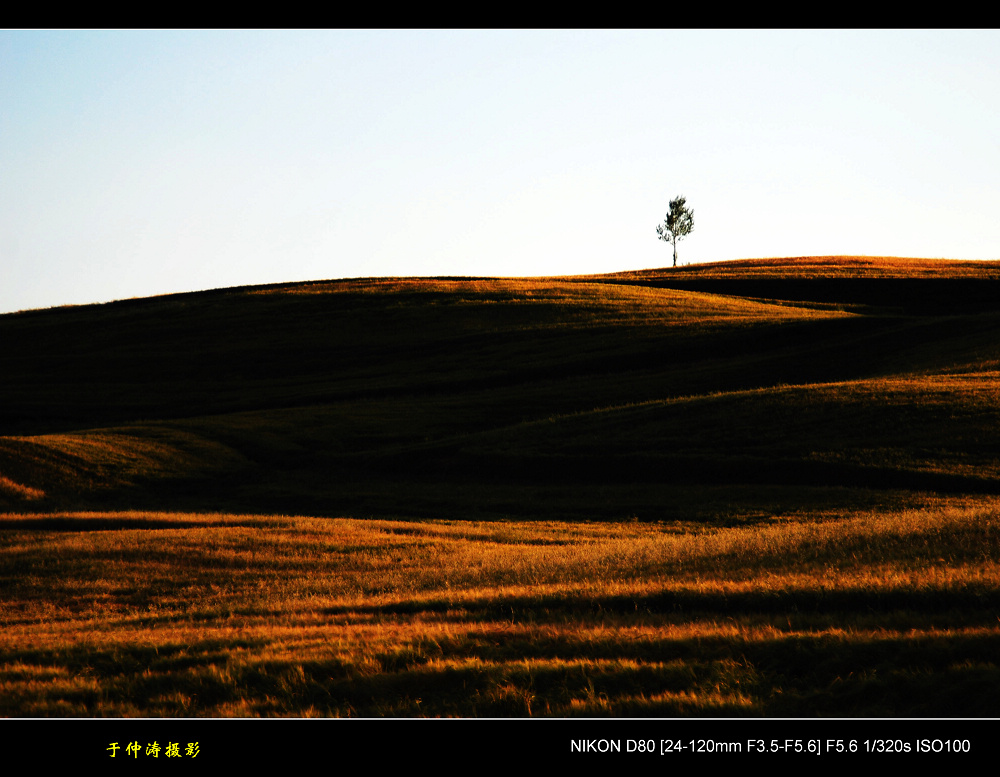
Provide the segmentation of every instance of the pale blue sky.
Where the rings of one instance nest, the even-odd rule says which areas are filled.
[[[0,31],[0,312],[255,283],[383,275],[527,275],[605,272],[670,265],[670,248],[655,237],[671,198],[682,193],[695,213],[695,231],[679,245],[681,263],[772,256],[848,254],[1000,259],[1000,32],[947,30],[399,31],[210,31]]]

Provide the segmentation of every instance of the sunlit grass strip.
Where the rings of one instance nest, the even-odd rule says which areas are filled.
[[[685,267],[615,273],[604,276],[589,276],[629,279],[640,279],[665,275],[692,275],[701,278],[745,278],[764,277],[773,279],[790,278],[945,278],[1000,279],[1000,265],[995,261],[977,261],[875,256],[824,256],[820,257],[791,257],[744,259],[699,264]]]
[[[720,529],[633,524],[486,523],[329,520],[314,518],[258,518],[251,516],[173,516],[169,514],[56,514],[51,516],[9,515],[0,519],[7,565],[47,557],[39,569],[56,568],[61,574],[27,575],[20,581],[23,587],[34,578],[52,585],[71,585],[77,573],[84,588],[119,580],[133,584],[171,580],[188,587],[199,585],[188,573],[200,569],[207,579],[234,593],[248,585],[247,593],[272,574],[275,588],[316,593],[346,589],[359,597],[459,590],[505,591],[524,586],[596,585],[603,591],[625,582],[722,580],[729,586],[746,574],[759,581],[762,573],[786,579],[836,579],[842,587],[850,574],[872,575],[872,570],[888,565],[881,578],[899,577],[912,587],[922,575],[934,580],[950,567],[989,575],[1000,554],[1000,523],[993,502],[988,507],[859,514],[840,520],[778,522],[765,526]],[[281,579],[283,573],[330,572],[329,577]],[[102,571],[97,578],[88,573],[93,567]]]
[[[0,474],[0,495],[12,496],[18,499],[22,499],[28,501],[33,501],[43,498],[45,494],[43,490],[23,485],[16,482]]]
[[[254,295],[289,295],[350,294],[384,295],[399,306],[416,305],[432,310],[436,307],[484,307],[487,312],[495,306],[529,306],[534,309],[549,307],[555,317],[518,321],[514,328],[542,329],[585,324],[604,325],[626,321],[660,324],[671,322],[691,326],[720,321],[845,317],[853,314],[838,310],[782,304],[709,293],[613,283],[596,285],[580,281],[541,278],[442,279],[434,278],[401,278],[327,282],[264,288],[251,291]]]

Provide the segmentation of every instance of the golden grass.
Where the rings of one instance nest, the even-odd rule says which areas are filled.
[[[258,295],[318,295],[361,294],[396,300],[398,306],[417,306],[432,312],[437,308],[482,308],[485,314],[494,314],[496,308],[526,308],[524,313],[530,316],[540,312],[539,308],[550,307],[559,312],[559,319],[547,324],[545,319],[516,319],[518,327],[543,328],[557,326],[603,325],[640,321],[653,324],[680,323],[691,326],[719,321],[836,317],[852,315],[842,311],[803,304],[799,306],[766,302],[716,294],[659,288],[623,283],[596,284],[569,280],[542,278],[484,279],[384,278],[349,281],[336,281],[261,288],[250,293]]]
[[[23,485],[16,482],[0,474],[0,494],[6,496],[29,501],[33,501],[43,498],[45,494],[43,490]]]
[[[750,285],[760,297],[802,292],[807,301],[775,301],[641,285],[667,279],[996,279],[1000,264],[872,257],[746,261],[578,279],[369,279],[293,284],[7,318],[6,361],[18,367],[5,389],[5,429],[25,432],[0,438],[0,505],[19,511],[0,516],[0,715],[397,715],[857,715],[996,716],[1000,681],[1000,504],[992,497],[939,498],[933,492],[989,493],[1000,475],[995,448],[1000,390],[993,303],[986,285],[971,312],[961,309],[969,284],[929,284],[901,303],[892,284],[860,284],[858,296],[835,297],[844,284]],[[382,520],[203,512],[78,512],[75,507],[110,504],[378,515]],[[482,515],[563,517],[584,515],[671,518],[660,522],[480,521]],[[388,520],[385,516],[422,514],[463,520]]]
[[[612,273],[604,277],[640,280],[673,274],[694,275],[700,278],[733,278],[812,279],[835,278],[963,278],[1000,279],[1000,263],[995,260],[961,260],[868,256],[794,257],[745,259],[706,263],[681,267]]]
[[[1000,640],[1000,505],[992,500],[953,506],[898,512],[807,515],[750,528],[670,524],[425,522],[156,513],[10,514],[0,517],[0,572],[8,593],[0,607],[0,711],[9,715],[406,715],[803,714],[803,709],[863,715],[879,708],[863,688],[903,694],[932,685],[938,672],[954,678],[995,672],[993,651]],[[988,688],[967,700],[966,714],[981,714]],[[871,686],[874,671],[894,672],[890,686]],[[856,696],[830,692],[834,680]],[[953,714],[949,695],[939,714]]]

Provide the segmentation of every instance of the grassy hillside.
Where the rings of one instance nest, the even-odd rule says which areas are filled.
[[[837,258],[738,262],[591,278],[537,279],[370,279],[254,287],[0,316],[0,498],[7,507],[274,510],[330,514],[481,516],[671,517],[687,486],[760,486],[994,493],[997,489],[996,396],[1000,354],[1000,273],[993,263]],[[927,283],[927,290],[907,296],[893,283]]]
[[[244,288],[0,315],[0,670],[0,716],[459,715],[998,716],[1000,630],[1000,263],[834,257],[735,262],[600,276],[526,279],[358,279]]]

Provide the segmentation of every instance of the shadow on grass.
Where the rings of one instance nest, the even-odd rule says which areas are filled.
[[[23,650],[8,655],[0,676],[6,687],[0,712],[11,715],[104,716],[176,716],[265,715],[518,717],[531,715],[728,716],[996,716],[1000,669],[995,664],[1000,634],[864,635],[845,638],[796,632],[762,638],[721,636],[628,640],[571,636],[506,640],[497,634],[474,632],[441,640],[421,639],[356,663],[341,657],[305,661],[264,659],[265,640],[215,640],[187,646],[92,648],[81,646],[59,651]],[[55,670],[62,682],[32,680]]]
[[[741,616],[753,613],[783,614],[799,612],[851,617],[859,613],[905,611],[920,613],[943,613],[951,615],[964,611],[981,613],[985,610],[1000,612],[1000,592],[989,585],[953,589],[906,590],[828,589],[821,588],[789,591],[759,591],[728,593],[680,591],[615,596],[578,594],[556,595],[538,595],[457,601],[449,599],[413,600],[383,604],[341,606],[325,608],[321,612],[330,615],[353,613],[389,614],[448,613],[451,618],[456,611],[463,611],[462,617],[474,621],[492,620],[505,622],[544,619],[561,615],[635,614],[722,615]]]
[[[813,716],[996,716],[998,709],[995,692],[1000,685],[1000,669],[994,663],[1000,635],[869,638],[849,640],[797,634],[762,640],[692,638],[651,640],[634,652],[622,644],[600,648],[591,641],[553,641],[546,650],[488,640],[450,645],[446,643],[429,653],[424,647],[382,656],[382,673],[333,682],[325,687],[334,707],[365,715],[450,715],[471,716],[580,715]],[[327,671],[320,665],[302,667],[308,676]]]

